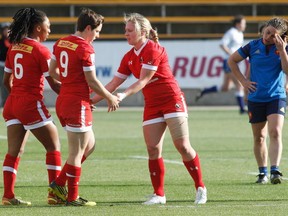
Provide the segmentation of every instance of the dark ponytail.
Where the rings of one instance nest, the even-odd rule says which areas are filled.
[[[13,21],[9,28],[9,42],[12,43],[19,43],[26,37],[33,33],[34,27],[36,24],[40,24],[44,22],[46,15],[43,11],[36,10],[33,8],[23,8],[16,12],[16,13],[13,17]]]

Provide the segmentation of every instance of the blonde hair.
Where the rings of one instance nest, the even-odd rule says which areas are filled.
[[[157,43],[158,43],[159,39],[157,31],[157,29],[153,29],[149,20],[142,15],[137,13],[131,13],[129,14],[124,14],[124,23],[127,24],[128,22],[132,22],[135,26],[136,31],[140,33],[140,32],[144,32],[145,33],[145,37],[150,39]]]

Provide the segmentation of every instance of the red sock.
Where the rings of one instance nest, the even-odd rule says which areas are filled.
[[[17,172],[20,159],[20,157],[14,157],[8,154],[7,153],[4,161],[3,164],[3,175],[4,189],[4,193],[3,197],[10,199],[14,198],[15,197],[14,190],[16,179]]]
[[[200,161],[197,153],[196,156],[193,160],[189,161],[183,161],[183,162],[192,178],[193,178],[195,184],[196,190],[199,187],[203,187],[205,186],[202,179],[202,173],[200,163]]]
[[[150,176],[153,188],[154,188],[154,192],[156,195],[163,196],[165,195],[164,190],[164,182],[165,168],[163,160],[163,158],[158,158],[160,159],[153,160],[149,160],[148,164],[149,168]]]
[[[61,155],[60,151],[51,151],[46,153],[46,163],[48,174],[48,176],[49,184],[56,179],[59,175],[61,171]]]
[[[66,176],[67,170],[67,162],[66,162],[63,167],[58,177],[55,181],[56,184],[60,186],[65,186],[67,179],[67,174]]]
[[[77,167],[69,164],[65,164],[67,165],[67,171],[68,189],[68,196],[67,201],[69,202],[77,199],[78,195],[78,187],[80,179],[81,171],[81,167]]]
[[[67,162],[66,162],[62,169],[60,175],[59,173],[59,177],[55,180],[57,181],[55,181],[57,185],[61,186],[65,186],[67,179],[67,174],[66,176],[67,168]],[[81,164],[87,159],[83,154],[83,156],[81,162]]]

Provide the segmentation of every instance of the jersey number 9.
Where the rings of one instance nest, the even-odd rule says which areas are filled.
[[[67,77],[68,73],[68,59],[69,61],[68,57],[68,53],[66,51],[62,51],[60,54],[60,63],[61,67],[65,70],[63,71],[61,71],[62,77]]]

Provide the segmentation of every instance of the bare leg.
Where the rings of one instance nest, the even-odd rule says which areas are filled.
[[[266,143],[267,133],[267,123],[265,122],[260,122],[262,123],[257,123],[251,124],[253,133],[254,141],[254,153],[257,163],[258,167],[267,167],[268,156],[268,152]]]
[[[166,123],[162,122],[163,123],[157,123],[143,126],[144,139],[145,139],[147,150],[149,157],[148,165],[149,169],[151,182],[154,190],[154,194],[157,195],[157,196],[146,202],[143,204],[153,204],[166,203],[166,198],[163,196],[165,195],[164,190],[164,185],[165,169],[164,162],[162,156],[162,149],[163,143],[166,127]],[[158,200],[155,201],[154,198]]]
[[[273,114],[268,116],[268,128],[270,141],[269,150],[269,155],[271,166],[279,166],[280,164],[282,153],[282,130],[284,122],[284,116],[277,114]]]

